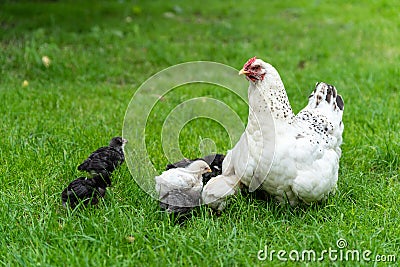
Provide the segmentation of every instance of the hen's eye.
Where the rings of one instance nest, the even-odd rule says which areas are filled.
[[[255,66],[254,67],[253,65],[252,70],[256,71],[259,70],[260,66],[258,65]]]

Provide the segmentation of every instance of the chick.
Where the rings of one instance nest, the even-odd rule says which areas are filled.
[[[156,184],[155,189],[159,196],[160,207],[170,213],[188,213],[192,208],[201,204],[201,192],[203,187],[202,178],[202,174],[212,171],[208,164],[203,160],[196,160],[184,167],[173,168],[163,172],[161,175],[155,177]]]
[[[104,197],[106,192],[106,188],[109,183],[109,177],[105,177],[101,175],[97,175],[92,178],[81,177],[76,179],[69,184],[63,191],[61,195],[63,207],[67,207],[67,202],[71,208],[75,208],[82,200],[84,206],[92,205],[96,205],[99,201],[99,199]]]
[[[93,152],[83,163],[78,166],[78,170],[87,172],[93,175],[103,175],[103,177],[109,177],[113,171],[125,161],[124,153],[123,150],[124,146],[127,142],[127,140],[120,137],[114,137],[112,139],[107,147],[102,147]],[[109,183],[108,186],[111,186],[111,181],[112,180],[108,179]]]

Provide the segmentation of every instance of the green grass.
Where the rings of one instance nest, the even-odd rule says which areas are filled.
[[[287,266],[276,258],[273,262],[257,260],[257,252],[267,246],[272,250],[335,249],[338,238],[347,239],[349,249],[371,250],[373,256],[395,254],[400,261],[400,185],[399,181],[400,127],[399,64],[400,60],[399,1],[295,1],[253,1],[243,0],[236,4],[211,1],[196,4],[183,1],[88,1],[78,4],[73,1],[3,1],[0,5],[0,110],[2,114],[0,150],[0,263],[5,266],[164,266],[168,265],[205,266]],[[182,226],[159,210],[156,201],[139,188],[126,165],[122,166],[113,176],[113,185],[101,207],[72,212],[62,208],[60,194],[64,187],[79,175],[76,166],[93,150],[108,143],[111,136],[121,135],[125,111],[136,89],[150,76],[169,66],[188,61],[205,60],[220,62],[238,68],[254,54],[277,67],[285,84],[293,108],[297,113],[306,103],[307,97],[317,80],[335,84],[345,101],[343,152],[337,194],[322,204],[292,208],[241,195],[231,200],[227,209],[218,218],[205,207],[199,208]],[[247,107],[239,98],[212,86],[205,86],[196,91],[189,85],[171,92],[151,113],[146,131],[149,154],[159,172],[167,162],[161,150],[160,131],[165,115],[178,104],[190,98],[205,95],[225,101],[246,121]],[[186,157],[196,157],[199,153],[198,146],[201,139],[210,138],[216,143],[218,152],[225,152],[230,146],[224,130],[215,122],[203,119],[190,123],[182,129],[179,144]],[[397,263],[365,262],[326,262],[322,263],[327,266],[357,266],[361,265],[393,266]],[[46,54],[53,62],[47,69],[40,60]],[[305,265],[301,263],[289,261],[289,265]],[[29,86],[22,87],[23,80],[29,81]]]

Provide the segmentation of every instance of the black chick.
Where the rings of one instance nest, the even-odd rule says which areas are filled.
[[[86,171],[93,175],[104,175],[102,177],[109,177],[114,170],[123,163],[125,159],[123,149],[124,146],[127,142],[127,140],[120,137],[114,137],[112,139],[107,147],[102,147],[93,152],[83,163],[78,166],[78,170],[82,171]],[[109,179],[110,183],[111,186],[111,182]]]
[[[212,155],[208,155],[203,158],[209,165],[212,171],[213,172],[203,174],[203,185],[205,185],[210,179],[219,175],[222,174],[222,164],[225,157],[225,155],[221,154],[210,154]]]
[[[78,205],[80,201],[83,201],[84,206],[92,205],[96,205],[99,201],[99,199],[104,197],[106,192],[106,188],[109,183],[110,185],[110,180],[108,176],[97,175],[92,178],[81,177],[76,179],[69,184],[63,191],[61,195],[63,205],[65,208],[68,202],[70,207],[74,208]]]
[[[172,164],[168,164],[166,167],[166,171],[167,170],[174,168],[186,167],[187,166],[191,163],[196,160],[204,160],[210,167],[212,171],[213,172],[203,174],[203,185],[205,185],[210,179],[219,175],[222,173],[222,163],[225,157],[225,155],[221,154],[211,154],[202,158],[198,158],[191,160],[186,158]]]

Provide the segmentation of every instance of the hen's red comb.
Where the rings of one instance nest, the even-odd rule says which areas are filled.
[[[245,69],[251,65],[256,59],[256,57],[254,57],[250,58],[244,65],[243,68]]]

